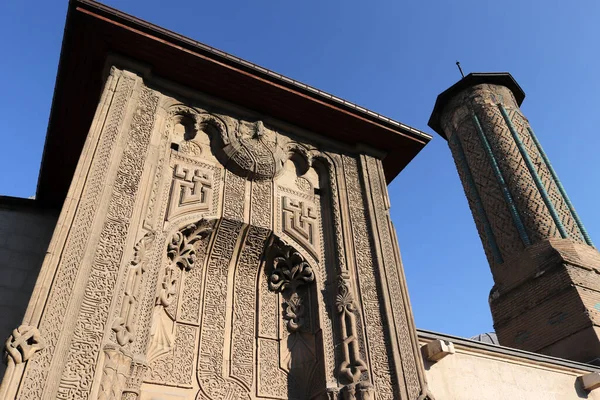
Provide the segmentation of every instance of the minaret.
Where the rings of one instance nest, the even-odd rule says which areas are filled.
[[[489,299],[496,332],[501,345],[584,362],[598,361],[600,357],[600,257],[531,127],[519,107],[526,95],[509,73],[471,73],[439,95],[428,125],[447,140],[468,200],[495,282]]]

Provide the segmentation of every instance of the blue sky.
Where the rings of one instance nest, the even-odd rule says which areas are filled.
[[[437,95],[460,78],[454,62],[460,60],[465,72],[510,71],[527,93],[523,108],[593,240],[600,244],[600,217],[598,211],[600,188],[599,88],[600,54],[598,50],[600,2],[592,0],[564,1],[515,0],[495,1],[333,1],[210,1],[106,0],[106,4],[311,85],[434,135],[434,139],[389,187],[393,218],[397,231],[417,327],[462,336],[470,336],[493,329],[487,299],[493,281],[446,142],[431,131],[426,125]],[[26,2],[13,0],[3,3],[0,19],[0,78],[4,94],[0,99],[0,194],[27,197],[34,194],[52,96],[66,12],[67,1],[34,0]]]

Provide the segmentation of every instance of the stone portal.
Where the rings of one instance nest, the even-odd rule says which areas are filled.
[[[49,254],[42,269],[36,296],[44,301],[30,303],[30,316],[8,342],[9,368],[2,387],[5,398],[34,399],[249,399],[424,399],[426,390],[396,241],[389,217],[385,178],[378,153],[321,140],[301,130],[199,94],[177,95],[177,87],[164,81],[157,84],[133,71],[112,66],[68,196],[77,200],[64,206]]]

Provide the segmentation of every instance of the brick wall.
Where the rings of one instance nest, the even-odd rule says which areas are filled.
[[[29,301],[55,226],[57,221],[57,213],[36,208],[33,200],[6,201],[6,198],[0,198],[0,340],[2,345],[13,329],[20,325]],[[0,379],[4,374],[6,366],[3,362],[0,366]]]

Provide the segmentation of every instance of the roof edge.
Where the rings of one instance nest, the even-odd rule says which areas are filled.
[[[478,341],[461,337],[445,334],[435,332],[421,329],[417,329],[417,334],[419,338],[430,340],[442,339],[466,347],[498,353],[504,355],[521,358],[536,362],[543,362],[569,368],[583,370],[593,372],[599,372],[600,368],[591,364],[582,363],[560,358],[545,355],[526,351]]]
[[[111,16],[139,29],[165,38],[191,50],[207,53],[219,61],[239,68],[246,69],[263,78],[292,88],[319,100],[344,107],[363,117],[375,120],[417,139],[428,142],[433,138],[429,134],[356,104],[273,71],[205,44],[143,20],[101,3],[91,0],[72,0],[69,2],[75,6],[79,5]]]
[[[509,72],[490,72],[488,73],[471,73],[464,77],[440,94],[437,98],[431,115],[428,124],[434,131],[447,140],[446,135],[441,126],[441,116],[446,105],[460,92],[468,88],[481,84],[492,84],[504,86],[511,90],[519,106],[521,105],[525,97],[525,93]]]

